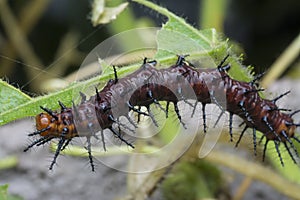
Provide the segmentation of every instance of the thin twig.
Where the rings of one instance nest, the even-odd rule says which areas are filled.
[[[250,186],[253,181],[253,179],[251,177],[247,176],[246,176],[243,181],[238,188],[235,195],[234,194],[233,200],[239,200],[243,199],[244,196]]]
[[[253,162],[243,159],[229,153],[220,152],[216,151],[212,151],[205,159],[212,162],[216,163],[221,164],[239,172],[250,177],[261,181],[269,185],[274,188],[279,192],[285,195],[294,199],[300,199],[300,186],[297,184],[288,180],[269,168],[263,166]]]

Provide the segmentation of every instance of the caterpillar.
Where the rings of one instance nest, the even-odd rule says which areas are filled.
[[[185,56],[179,55],[176,63],[168,68],[162,69],[157,69],[155,60],[149,61],[145,58],[141,67],[136,71],[123,78],[118,78],[116,68],[114,67],[114,79],[109,80],[100,92],[96,87],[96,94],[87,99],[85,95],[81,93],[81,102],[77,105],[73,104],[72,108],[67,108],[61,101],[59,104],[61,108],[60,112],[55,111],[42,107],[43,112],[36,116],[36,131],[28,135],[40,137],[31,143],[24,151],[28,150],[34,146],[39,146],[55,139],[59,140],[52,163],[49,168],[51,170],[56,162],[58,156],[68,145],[71,140],[76,137],[87,137],[87,149],[92,170],[94,172],[94,164],[91,149],[91,137],[99,139],[96,133],[101,132],[102,141],[104,150],[106,150],[103,130],[107,129],[124,143],[133,148],[135,147],[131,143],[124,139],[120,132],[121,128],[130,129],[126,124],[120,122],[119,118],[122,116],[126,117],[129,123],[136,127],[136,123],[128,116],[130,111],[136,112],[138,116],[143,115],[149,116],[155,125],[158,126],[156,120],[151,112],[150,105],[155,104],[165,112],[166,117],[168,117],[170,103],[172,103],[179,122],[185,127],[186,125],[182,120],[178,106],[178,102],[183,101],[192,106],[194,115],[198,103],[202,103],[203,132],[207,132],[206,115],[205,105],[215,103],[222,111],[216,123],[225,112],[229,112],[229,134],[232,142],[232,137],[233,116],[237,114],[243,121],[244,127],[235,145],[238,145],[247,129],[252,129],[253,137],[254,154],[256,155],[256,149],[257,145],[256,132],[259,131],[263,134],[262,138],[266,138],[263,151],[263,159],[264,161],[268,143],[273,140],[279,158],[282,165],[284,164],[279,148],[282,142],[295,164],[296,160],[291,149],[293,149],[295,155],[299,157],[297,150],[292,140],[300,141],[295,135],[295,130],[300,124],[295,124],[292,116],[300,111],[300,110],[289,113],[285,112],[291,110],[279,108],[275,102],[290,92],[287,92],[271,100],[260,97],[259,92],[264,90],[258,87],[257,82],[261,75],[257,76],[251,82],[243,82],[232,79],[227,73],[230,69],[230,64],[225,64],[228,54],[215,69],[204,69],[196,68],[190,63],[186,61]],[[188,94],[188,88],[192,88],[194,96]],[[160,104],[161,100],[166,102],[165,108]],[[195,104],[189,103],[190,98],[194,98]],[[142,106],[147,108],[145,112],[141,110]],[[223,95],[224,99],[218,97]],[[112,125],[117,125],[117,129]]]

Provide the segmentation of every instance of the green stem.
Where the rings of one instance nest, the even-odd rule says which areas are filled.
[[[294,40],[285,50],[278,58],[273,64],[270,68],[270,69],[269,73],[265,76],[261,83],[262,87],[266,88],[275,80],[280,76],[299,55],[300,51],[300,33]]]

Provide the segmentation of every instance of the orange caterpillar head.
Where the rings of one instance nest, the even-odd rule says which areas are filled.
[[[282,141],[288,141],[290,137],[291,138],[294,138],[295,133],[297,126],[297,124],[294,124],[292,118],[287,118],[284,122],[279,125],[278,130],[280,130],[280,136]],[[287,115],[285,115],[289,117],[291,116]]]
[[[46,112],[41,113],[36,116],[36,127],[37,131],[34,133],[46,137],[63,137],[67,139],[70,139],[74,137],[78,136],[73,120],[73,117],[72,110],[67,108],[60,102],[59,103],[61,107],[61,112],[59,113],[53,111],[49,109],[42,107],[41,108]]]
[[[25,152],[27,151],[34,146],[39,146],[44,144],[54,139],[58,139],[59,140],[57,148],[55,154],[54,158],[49,168],[51,170],[56,162],[56,160],[61,151],[62,151],[67,147],[69,143],[73,138],[78,136],[73,120],[73,114],[71,108],[66,108],[60,101],[59,104],[61,107],[61,112],[59,113],[43,107],[40,108],[46,112],[41,113],[36,116],[36,131],[28,135],[31,136],[36,136],[34,135],[41,136],[35,140],[23,150]],[[92,170],[94,171],[94,166],[92,161],[91,150],[89,146],[89,152],[90,161],[92,166]]]
[[[50,133],[56,132],[57,126],[56,122],[55,124],[56,119],[54,117],[47,113],[40,113],[35,117],[36,121],[36,127],[37,131],[40,131],[40,135],[43,136],[48,136],[52,134]]]

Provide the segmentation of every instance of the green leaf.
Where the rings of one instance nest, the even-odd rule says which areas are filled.
[[[4,81],[0,79],[0,113],[5,112],[3,111],[9,110],[17,106],[30,100],[32,99],[27,95],[26,94],[21,92],[20,90],[16,88]]]
[[[218,192],[221,188],[222,182],[222,178],[220,172],[216,167],[216,166],[202,160],[195,160],[191,162],[183,161],[174,166],[173,170],[171,171],[171,175],[167,176],[166,180],[162,183],[162,187],[163,195],[166,200],[175,199],[213,199]]]
[[[6,157],[2,159],[0,159],[0,170],[8,169],[11,168],[15,167],[18,163],[18,158],[15,156],[9,156],[7,157]]]
[[[8,184],[4,184],[6,185],[0,185],[0,200],[20,200],[24,199],[16,195],[8,195],[7,191],[8,189]]]
[[[8,184],[4,184],[6,185],[0,185],[0,199],[3,200],[7,200],[7,194]]]

